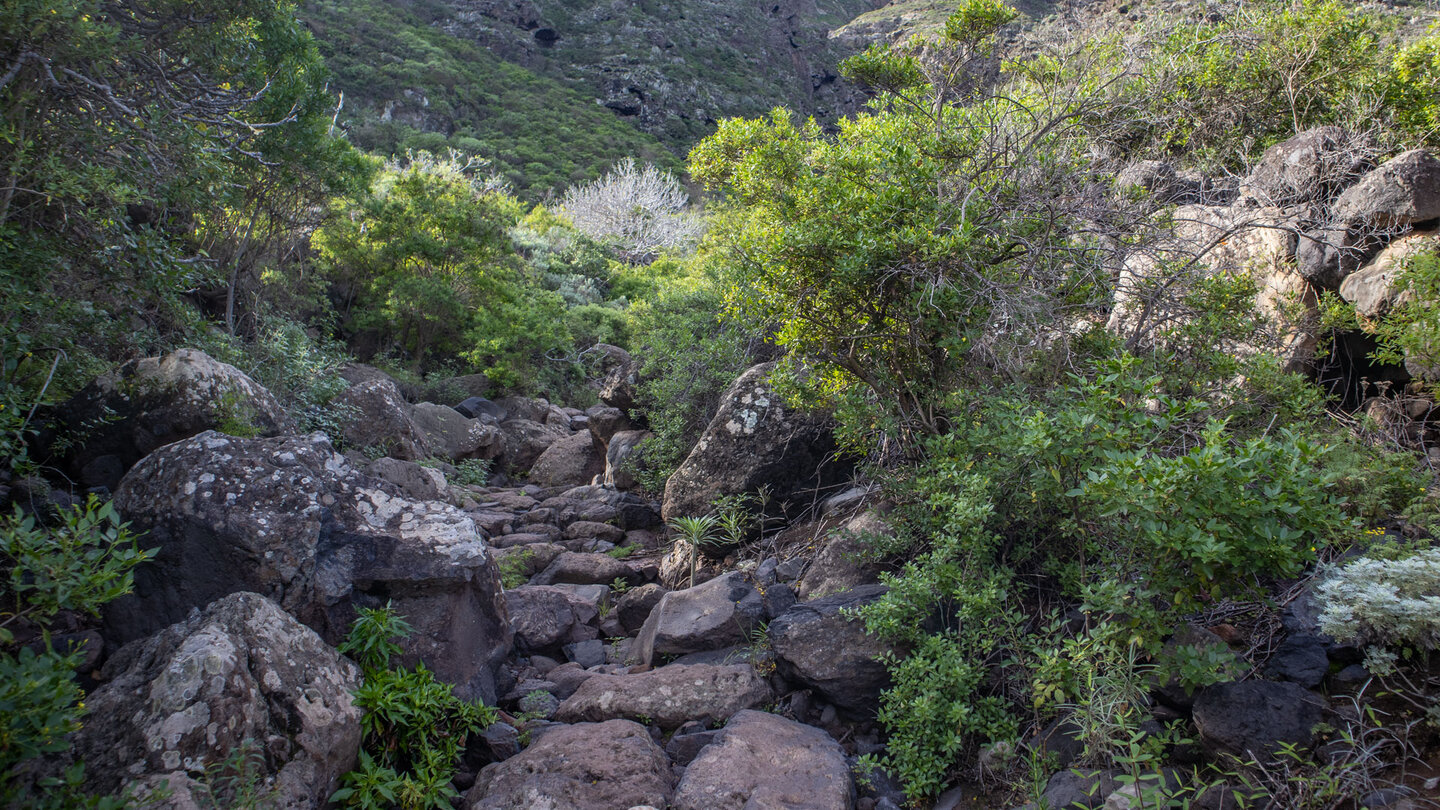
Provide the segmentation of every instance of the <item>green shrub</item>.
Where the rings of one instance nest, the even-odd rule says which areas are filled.
[[[395,639],[408,635],[412,628],[388,606],[380,609],[362,609],[340,651],[355,656],[364,670],[365,681],[355,694],[356,702],[365,712],[362,723],[364,742],[359,769],[344,775],[344,786],[331,796],[331,801],[366,810],[447,810],[459,795],[451,784],[468,736],[485,728],[496,719],[494,710],[481,704],[464,702],[454,696],[449,685],[438,681],[422,663],[412,668],[390,668],[390,660],[400,649]]]

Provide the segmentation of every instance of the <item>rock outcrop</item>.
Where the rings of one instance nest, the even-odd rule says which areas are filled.
[[[898,651],[894,647],[866,633],[862,622],[846,612],[873,602],[887,591],[883,585],[867,585],[835,595],[795,605],[769,624],[770,640],[779,672],[789,680],[811,687],[835,706],[857,715],[873,716],[877,708],[880,694],[890,683],[889,671],[877,656]]]
[[[355,767],[361,740],[361,712],[351,696],[360,683],[359,669],[269,600],[254,593],[235,593],[220,599],[195,616],[124,648],[105,665],[105,684],[86,697],[92,719],[73,738],[73,753],[85,763],[89,787],[105,794],[133,782],[202,778],[248,746],[260,764],[258,794],[270,796],[265,806],[290,810],[325,808],[342,775]]]
[[[716,741],[701,751],[685,772],[675,792],[672,805],[677,810],[744,810],[748,808],[786,808],[790,810],[849,810],[854,807],[855,790],[841,746],[820,729],[809,727],[778,716],[756,711],[743,711],[732,717]]]
[[[140,638],[231,592],[247,590],[264,594],[333,644],[344,638],[357,608],[392,604],[417,630],[404,644],[410,662],[417,657],[464,696],[494,698],[493,669],[511,648],[511,633],[495,564],[472,519],[448,504],[408,499],[395,486],[359,474],[322,434],[272,439],[238,439],[209,432],[158,450],[132,469],[116,494],[116,507],[160,549],[156,559],[136,570],[135,593],[111,604],[104,613],[107,641],[122,642]]]
[[[775,697],[767,681],[748,663],[729,664],[674,664],[646,672],[621,675],[596,675],[585,680],[576,692],[562,703],[554,716],[562,722],[594,722],[617,718],[638,719],[665,729],[674,729],[691,720],[725,721],[737,712],[769,703]]]
[[[668,758],[642,725],[623,719],[605,722],[557,726],[542,732],[526,750],[503,762],[486,766],[480,773],[473,788],[466,794],[463,806],[471,810],[514,810],[518,808],[561,810],[565,808],[666,808],[674,787]]]

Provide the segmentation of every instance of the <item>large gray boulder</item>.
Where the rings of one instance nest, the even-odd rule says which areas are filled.
[[[225,595],[241,590],[263,593],[334,645],[344,638],[358,608],[390,604],[416,628],[405,642],[406,664],[419,659],[466,698],[493,697],[493,670],[510,650],[512,636],[495,563],[470,517],[445,503],[407,499],[394,485],[364,476],[335,451],[324,434],[270,439],[238,439],[208,432],[152,453],[127,475],[116,494],[115,505],[160,550],[155,560],[135,570],[135,592],[108,605],[104,617],[107,642],[125,642],[148,635]]]
[[[1376,318],[1405,303],[1409,296],[1398,284],[1399,277],[1412,257],[1425,253],[1440,251],[1440,233],[1433,231],[1413,233],[1397,238],[1366,265],[1346,278],[1338,287],[1341,297],[1355,305],[1357,314],[1365,318]]]
[[[587,611],[588,615],[578,615],[573,597],[564,589],[546,586],[523,586],[505,592],[507,608],[515,634],[515,640],[521,652],[541,652],[554,649],[563,644],[598,638],[598,634],[593,629],[587,634],[582,629],[594,616],[595,610]]]
[[[128,783],[167,778],[176,783],[202,778],[245,746],[251,746],[260,763],[258,793],[269,796],[265,806],[295,810],[326,807],[343,774],[355,767],[361,740],[361,712],[351,697],[361,680],[359,669],[269,600],[254,593],[235,593],[220,599],[195,616],[120,650],[104,667],[105,683],[86,698],[90,719],[73,738],[73,755],[85,763],[88,786],[106,794]]]
[[[526,750],[502,762],[487,765],[479,774],[472,789],[466,794],[463,806],[469,810],[581,810],[626,810],[639,807],[666,808],[674,786],[668,759],[643,726],[625,719],[597,723],[555,726],[543,731]]]
[[[798,412],[786,406],[767,380],[776,363],[759,364],[743,373],[724,394],[717,412],[688,456],[667,482],[662,509],[664,519],[708,513],[717,497],[756,492],[766,486],[777,503],[783,504],[796,497],[839,483],[848,475],[849,465],[838,460],[832,422],[827,416]]]
[[[590,432],[582,431],[560,439],[549,445],[534,462],[529,471],[529,482],[546,487],[572,487],[588,484],[605,472],[605,454],[603,446],[596,442]]]
[[[637,637],[632,653],[644,665],[649,665],[662,656],[676,656],[725,648],[746,642],[766,617],[764,597],[744,573],[732,572],[694,587],[665,594],[650,613]]]
[[[1201,743],[1208,749],[1247,758],[1254,756],[1266,759],[1278,752],[1282,744],[1293,744],[1303,751],[1315,742],[1315,727],[1326,718],[1327,708],[1322,698],[1294,683],[1253,680],[1212,685],[1201,691],[1194,704],[1193,715]]]
[[[830,702],[852,714],[872,717],[877,710],[880,693],[890,685],[889,671],[877,656],[897,651],[894,646],[868,634],[861,620],[849,616],[847,612],[874,602],[888,590],[883,585],[867,585],[835,595],[794,605],[769,625],[770,640],[778,671],[787,679],[813,688]]]
[[[505,451],[501,457],[501,464],[511,473],[519,475],[527,474],[543,453],[558,441],[570,434],[567,430],[528,419],[513,418],[501,423],[500,430],[504,437]]]
[[[293,434],[297,427],[273,395],[234,366],[216,360],[196,349],[180,349],[166,355],[132,361],[98,378],[59,408],[56,423],[70,426],[77,432],[65,456],[72,473],[88,486],[116,487],[123,472],[157,448],[215,428],[259,437]],[[107,463],[94,463],[103,457]]]
[[[733,716],[715,742],[703,749],[686,770],[671,802],[673,810],[757,810],[767,808],[791,810],[851,810],[855,804],[855,789],[842,747],[823,731],[779,716],[755,711],[743,711]]]
[[[386,378],[373,378],[352,385],[333,399],[333,405],[349,415],[341,430],[341,437],[347,446],[403,460],[418,461],[428,457],[430,453],[423,429],[413,421],[409,404],[405,400],[396,384]]]
[[[425,402],[411,406],[411,418],[422,434],[426,448],[430,455],[453,461],[472,459],[494,459],[505,450],[505,440],[500,430],[480,420],[467,417],[451,407]]]
[[[610,438],[605,454],[604,483],[620,490],[628,490],[637,487],[638,481],[632,467],[638,460],[636,453],[642,443],[652,438],[654,434],[649,431],[619,431]]]
[[[674,664],[642,673],[619,675],[597,674],[585,680],[576,692],[561,704],[553,717],[562,722],[595,722],[617,718],[639,719],[666,729],[677,728],[690,720],[709,718],[714,721],[724,721],[739,711],[763,705],[775,699],[769,683],[748,663],[729,664]]]
[[[1334,205],[1334,212],[1337,218],[1347,223],[1385,229],[1399,228],[1440,217],[1440,161],[1426,151],[1417,149],[1403,153],[1368,173],[1341,195]]]

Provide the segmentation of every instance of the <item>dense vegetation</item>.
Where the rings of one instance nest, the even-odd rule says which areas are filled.
[[[483,373],[494,390],[586,404],[598,343],[630,348],[641,360],[640,410],[656,434],[641,460],[642,481],[655,493],[694,441],[725,385],[754,360],[784,355],[784,386],[798,405],[833,409],[845,441],[896,506],[897,535],[872,551],[898,564],[887,595],[861,614],[870,630],[912,652],[889,661],[895,682],[880,708],[889,750],[870,764],[892,770],[918,802],[961,774],[982,747],[1008,742],[1066,710],[1082,724],[1091,764],[1154,763],[1115,742],[1136,733],[1136,716],[1099,708],[1136,702],[1153,667],[1191,687],[1215,681],[1223,664],[1192,648],[1157,658],[1176,624],[1227,599],[1250,598],[1371,536],[1364,528],[1426,526],[1428,477],[1413,454],[1375,447],[1329,415],[1318,389],[1263,350],[1271,327],[1255,311],[1256,279],[1170,272],[1163,200],[1115,190],[1115,175],[1137,159],[1167,157],[1214,171],[1241,171],[1268,146],[1315,124],[1337,124],[1371,135],[1377,155],[1440,142],[1440,36],[1395,42],[1385,18],[1333,0],[1259,4],[1169,30],[1057,43],[1024,39],[998,0],[966,0],[935,39],[874,48],[845,63],[847,76],[874,89],[868,109],[829,128],[780,108],[763,118],[726,120],[690,154],[689,174],[709,192],[704,239],[654,243],[635,235],[674,209],[625,204],[638,226],[586,231],[582,211],[533,204],[550,190],[620,195],[629,157],[671,166],[660,147],[563,85],[522,71],[410,17],[402,5],[363,1],[368,25],[338,31],[340,3],[313,2],[304,13],[327,43],[324,55],[286,1],[19,0],[0,13],[0,293],[7,305],[0,331],[0,448],[11,480],[41,472],[29,449],[44,409],[116,360],[197,344],[269,385],[306,428],[331,429],[339,366],[353,353],[409,379]],[[69,653],[51,648],[47,624],[59,612],[87,613],[128,589],[128,571],[146,555],[109,508],[95,501],[70,514],[4,518],[0,670],[13,710],[0,732],[0,791],[23,761],[56,748],[81,714]],[[394,791],[446,790],[457,741],[489,719],[416,670],[388,670],[385,653],[402,624],[377,611],[348,647],[365,665],[370,753],[344,790],[379,806]],[[1401,274],[1412,299],[1375,324],[1383,359],[1440,359],[1440,260],[1423,255]],[[457,124],[447,136],[363,108],[345,139],[328,73],[376,90],[369,104],[419,86],[446,88],[420,107]],[[1164,317],[1107,327],[1118,255],[1150,254],[1163,278],[1135,294],[1164,302]],[[1383,613],[1339,600],[1333,626],[1403,648],[1433,649],[1434,622],[1382,633]],[[1390,576],[1433,583],[1433,554],[1403,565],[1357,564],[1334,587]],[[436,713],[418,725],[382,715],[400,681]],[[1360,323],[1331,300],[1331,324]],[[453,732],[442,744],[425,736],[440,723]],[[1412,556],[1377,548],[1374,561]]]

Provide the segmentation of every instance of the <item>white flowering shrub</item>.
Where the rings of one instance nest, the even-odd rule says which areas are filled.
[[[1318,586],[1317,594],[1323,606],[1320,618],[1320,630],[1338,640],[1371,645],[1366,664],[1377,674],[1387,674],[1396,659],[1393,648],[1433,650],[1440,646],[1440,549],[1430,548],[1400,559],[1360,558],[1336,570]]]
[[[688,207],[688,194],[679,181],[670,173],[650,165],[638,165],[628,157],[599,180],[570,189],[561,201],[560,208],[579,231],[595,240],[612,245],[625,261],[637,264],[648,263],[664,252],[683,252],[695,244],[703,232],[703,223]]]

